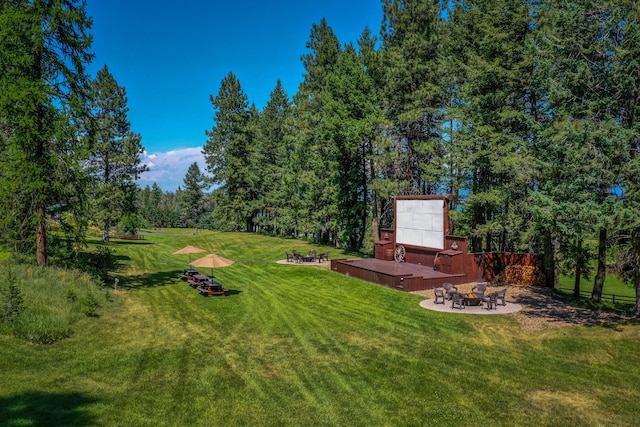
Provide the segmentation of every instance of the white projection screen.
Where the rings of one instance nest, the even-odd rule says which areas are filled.
[[[441,199],[397,199],[395,208],[396,230],[396,244],[408,245],[438,249],[444,249],[444,201]]]

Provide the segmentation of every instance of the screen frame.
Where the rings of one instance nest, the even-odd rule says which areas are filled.
[[[395,245],[415,248],[426,249],[433,251],[443,251],[446,246],[446,238],[449,232],[448,202],[453,198],[449,195],[426,195],[422,196],[394,196],[394,225]],[[425,218],[423,224],[420,218]]]

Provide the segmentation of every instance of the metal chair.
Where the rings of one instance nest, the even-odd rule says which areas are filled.
[[[445,294],[443,289],[438,288],[434,288],[435,299],[434,304],[444,304],[445,302]]]

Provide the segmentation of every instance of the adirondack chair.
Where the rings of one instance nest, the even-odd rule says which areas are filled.
[[[506,305],[505,298],[507,290],[506,288],[496,292],[497,301],[496,299],[496,305],[499,304],[504,306]]]
[[[452,292],[457,292],[457,289],[453,284],[449,283],[445,283],[444,282],[443,287],[445,291],[445,297],[447,300],[451,300],[451,296]]]
[[[497,293],[493,292],[494,293],[491,293],[485,297],[484,297],[482,301],[483,305],[486,304],[488,310],[495,309],[497,309]]]
[[[465,308],[464,301],[464,295],[457,292],[452,292],[451,294],[452,308],[456,308],[456,304],[460,310]]]
[[[472,288],[472,292],[485,292],[487,287],[485,284],[477,284]]]

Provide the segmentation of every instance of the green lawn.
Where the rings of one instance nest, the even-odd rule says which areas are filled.
[[[603,294],[608,295],[625,296],[623,297],[635,298],[635,288],[630,284],[624,283],[619,277],[607,273],[603,290]],[[573,294],[575,279],[575,275],[560,275],[560,290],[569,294]],[[592,292],[594,280],[594,275],[592,275],[587,279],[582,277],[580,284],[580,288],[582,292]]]
[[[72,338],[49,346],[32,345],[0,336],[0,426],[36,425],[261,426],[369,426],[484,425],[583,426],[637,424],[640,411],[640,328],[637,324],[596,327],[572,327],[534,332],[526,331],[510,316],[468,316],[427,311],[418,306],[421,298],[334,273],[327,269],[274,263],[295,248],[305,253],[314,246],[297,241],[240,233],[201,232],[197,237],[170,230],[162,234],[152,234],[137,242],[114,241],[112,245],[125,267],[118,273],[121,287],[110,304],[99,309],[100,317],[84,319]],[[230,296],[204,298],[177,277],[190,258],[170,254],[189,243],[236,261],[234,265],[215,270],[215,278],[232,291]],[[332,259],[342,256],[335,248],[329,248]]]

